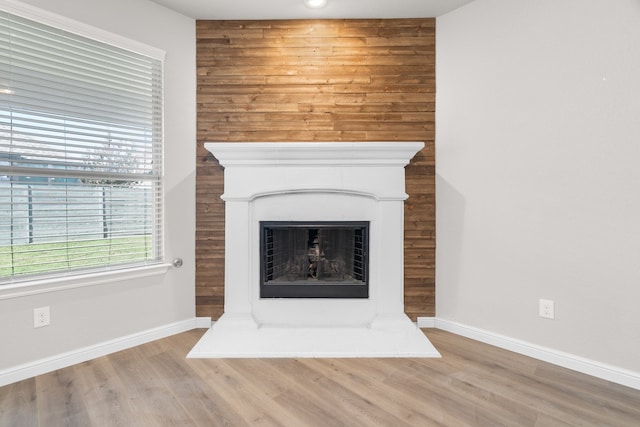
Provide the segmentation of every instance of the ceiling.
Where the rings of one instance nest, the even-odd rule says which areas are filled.
[[[303,0],[151,0],[157,3],[192,18],[206,20],[257,20],[280,19],[354,19],[377,18],[422,18],[439,16],[472,2],[474,0],[329,0],[326,6],[320,9],[311,9],[306,7]]]

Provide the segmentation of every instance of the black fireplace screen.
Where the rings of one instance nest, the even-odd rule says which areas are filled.
[[[261,277],[260,298],[368,298],[368,222],[261,222]]]

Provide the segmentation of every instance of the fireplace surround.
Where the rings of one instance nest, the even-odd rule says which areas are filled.
[[[274,143],[255,142],[251,143],[205,143],[206,147],[224,168],[225,234],[225,290],[224,313],[191,351],[188,357],[365,357],[438,356],[437,351],[404,312],[403,276],[405,175],[404,168],[423,146],[423,142],[292,142]],[[308,235],[329,224],[366,224],[368,247],[367,253],[366,294],[357,298],[335,295],[328,297],[308,297],[297,295],[282,297],[261,294],[265,272],[261,252],[264,242],[264,227],[285,224],[300,224]],[[312,240],[306,250],[315,250]],[[334,281],[328,286],[342,286]]]

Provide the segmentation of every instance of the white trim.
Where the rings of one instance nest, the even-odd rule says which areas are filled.
[[[212,322],[212,319],[209,317],[197,317],[196,320],[196,328],[211,328],[211,326],[216,322]]]
[[[384,141],[368,142],[344,142],[260,142],[238,143],[216,142],[205,142],[205,148],[212,153],[223,167],[264,166],[276,167],[291,166],[315,167],[332,166],[357,166],[402,167],[406,166],[417,152],[423,149],[425,142],[388,142]]]
[[[98,41],[106,43],[162,61],[164,61],[166,54],[164,50],[154,47],[145,44],[72,19],[63,16],[37,7],[14,0],[0,0],[0,10],[28,19]]]
[[[197,317],[177,322],[139,332],[126,336],[92,345],[42,359],[30,362],[0,371],[0,387],[6,385],[86,361],[140,345],[197,328],[199,323]]]
[[[80,274],[46,279],[29,281],[5,285],[0,285],[0,300],[24,297],[39,294],[92,286],[158,275],[165,274],[172,265],[163,263],[146,266],[95,273]]]
[[[373,192],[351,191],[338,188],[316,188],[318,189],[306,190],[303,189],[289,190],[267,191],[265,192],[250,194],[247,196],[236,197],[228,196],[224,194],[220,196],[222,200],[233,202],[252,202],[260,198],[283,195],[300,194],[306,194],[310,193],[319,194],[333,194],[358,196],[372,199],[376,201],[404,201],[409,198],[405,192],[400,195],[386,197],[380,196]]]
[[[419,317],[417,324],[420,328],[433,327],[482,342],[589,375],[640,390],[640,373],[620,368],[541,346],[448,320],[429,317]],[[123,337],[20,365],[0,371],[0,387],[19,381],[129,348],[197,328],[209,328],[214,322],[208,317],[198,317],[143,331]]]
[[[629,387],[640,390],[640,373],[628,370],[553,349],[545,347],[485,330],[441,318],[435,318],[435,324],[436,328],[502,348],[546,362]]]
[[[417,317],[417,321],[416,323],[418,328],[435,328],[436,318],[434,317]]]

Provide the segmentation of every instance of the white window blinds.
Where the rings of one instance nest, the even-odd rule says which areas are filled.
[[[0,11],[0,284],[45,275],[73,274],[91,269],[108,270],[159,262],[162,254],[162,61]]]

